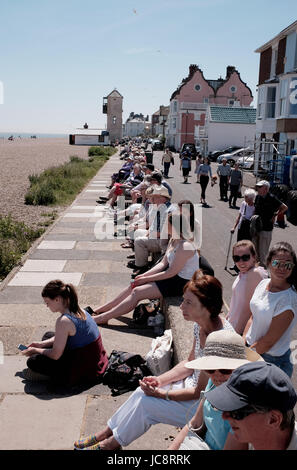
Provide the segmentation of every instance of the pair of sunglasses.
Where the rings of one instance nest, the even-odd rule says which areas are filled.
[[[228,411],[228,413],[229,417],[233,419],[238,421],[242,420],[251,414],[255,413],[259,413],[262,412],[253,407],[249,406],[246,407],[241,409],[240,409],[232,411]]]
[[[241,256],[237,255],[233,255],[233,261],[236,263],[240,261],[241,260],[245,262],[250,260],[251,255],[249,254],[245,254]]]
[[[285,268],[287,270],[292,270],[294,266],[294,263],[290,262],[283,262],[279,260],[276,259],[271,262],[271,266],[275,268]]]
[[[234,370],[223,369],[216,369],[214,370],[205,370],[205,372],[211,375],[217,371],[215,370],[217,370],[223,375],[228,375],[232,373],[233,371]]]

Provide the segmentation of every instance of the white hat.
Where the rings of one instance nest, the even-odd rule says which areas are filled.
[[[156,185],[153,185],[153,195],[156,195],[165,197],[169,199],[170,199],[170,196],[168,190],[165,186],[161,185],[160,186]]]
[[[264,180],[260,180],[260,181],[256,183],[256,187],[259,186],[257,187],[266,186],[269,188],[270,188],[270,183],[268,181]]]
[[[184,365],[189,369],[209,370],[228,369],[232,370],[245,364],[259,360],[263,360],[259,354],[249,348],[246,347],[243,338],[235,332],[226,330],[221,330],[210,333],[207,337],[202,357],[189,362]]]

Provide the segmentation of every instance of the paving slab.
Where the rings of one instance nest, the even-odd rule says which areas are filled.
[[[55,233],[51,233],[47,235],[47,239],[50,240],[58,240],[63,241],[61,240],[66,240],[70,233],[71,233],[71,235],[76,237],[77,241],[96,241],[96,238],[93,230],[88,233],[82,233],[80,232],[76,233],[72,232],[76,229],[69,229],[69,231],[64,233],[56,231]]]
[[[104,260],[95,262],[92,260],[77,260],[71,261],[71,260],[66,262],[66,264],[64,268],[64,272],[73,272],[78,271],[76,272],[91,273],[107,273],[114,272],[112,268],[114,262],[108,260]]]
[[[29,272],[27,271],[36,272],[59,272],[63,271],[64,268],[66,263],[66,260],[27,260],[24,264],[20,270],[21,272],[24,271]]]
[[[106,286],[118,286],[122,287],[124,282],[124,284],[129,285],[131,277],[130,273],[121,273],[121,276],[115,276],[115,274],[98,273],[90,272],[89,273],[85,273],[84,277],[81,281],[81,286],[93,286],[95,287],[99,285]]]
[[[70,272],[66,273],[60,272],[18,272],[14,277],[8,284],[8,286],[26,286],[30,287],[39,286],[43,286],[52,280],[59,279],[65,283],[71,283],[76,286],[79,285],[82,278],[82,273],[76,272]]]
[[[98,242],[77,242],[76,247],[76,251],[82,250],[97,251],[95,250],[104,251],[123,251],[122,247],[121,247],[119,242],[114,242],[110,241],[108,242],[100,241],[102,242],[96,241]]]
[[[73,449],[73,443],[79,434],[87,399],[86,395],[80,395],[61,399],[43,396],[23,395],[7,395],[1,403],[0,412],[0,421],[6,425],[0,427],[0,449],[12,450],[69,450]]]
[[[41,287],[13,287],[7,286],[4,290],[0,291],[0,304],[40,304],[42,301],[41,293],[42,291]]]
[[[74,249],[76,242],[76,240],[61,241],[50,241],[44,240],[38,245],[37,249],[41,250],[42,249],[47,250],[51,249],[56,250],[60,249],[61,250],[70,250]]]
[[[20,375],[22,370],[26,368],[26,364],[27,358],[19,353],[18,355],[4,356],[4,363],[0,367],[0,393],[6,393],[15,394],[24,392],[24,380]],[[2,404],[0,401],[0,416]],[[0,430],[2,428],[5,426],[0,426]]]
[[[36,250],[36,251],[30,254],[29,258],[32,259],[45,259],[43,260],[53,259],[58,260],[89,259],[92,255],[90,250]]]
[[[37,326],[47,326],[53,328],[55,324],[58,315],[50,311],[45,305],[39,293],[39,300],[40,304],[26,304],[25,306],[21,304],[0,304],[0,326],[24,326],[28,325]]]
[[[18,344],[24,344],[26,345],[32,343],[31,338],[33,333],[34,327],[30,326],[17,325],[15,326],[0,326],[0,339],[3,344],[4,350],[4,355],[14,355],[19,352],[17,348]]]

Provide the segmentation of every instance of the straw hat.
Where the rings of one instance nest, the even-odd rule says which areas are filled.
[[[221,330],[210,333],[207,337],[202,357],[189,362],[184,365],[189,369],[209,370],[228,369],[232,370],[250,362],[263,360],[259,354],[249,348],[246,347],[243,338],[235,332],[224,330]]]

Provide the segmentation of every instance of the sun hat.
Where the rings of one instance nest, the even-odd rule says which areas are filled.
[[[287,374],[277,366],[264,362],[251,362],[240,367],[235,370],[226,382],[205,394],[206,399],[216,408],[221,411],[234,411],[245,407],[249,405],[260,406],[281,411],[287,411],[293,409],[297,401],[297,396],[292,383]]]
[[[186,363],[185,366],[190,369],[209,370],[228,369],[232,370],[237,368],[252,361],[264,361],[259,354],[249,348],[246,347],[243,338],[235,332],[227,330],[221,330],[210,333],[207,337],[203,352],[203,356],[192,361]]]
[[[153,195],[166,197],[166,198],[170,199],[170,196],[168,190],[165,186],[161,185],[162,186],[154,185],[153,186]]]

